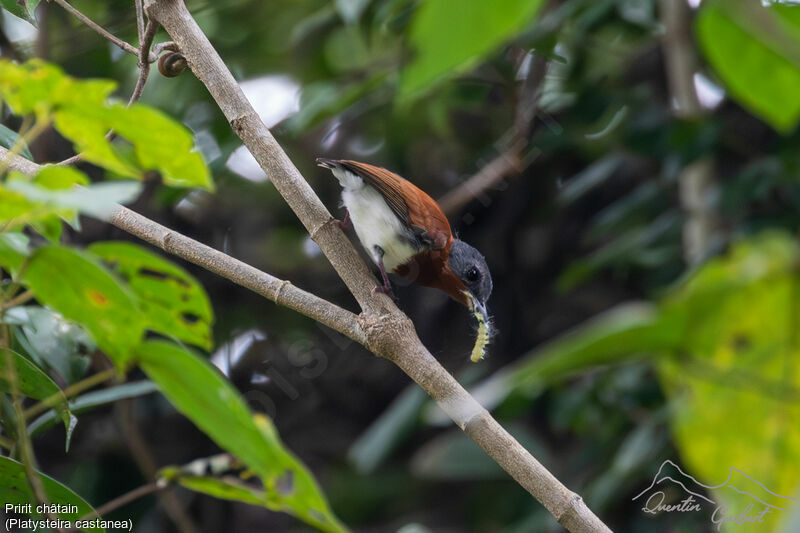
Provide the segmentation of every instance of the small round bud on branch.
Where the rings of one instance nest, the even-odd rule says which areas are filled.
[[[182,73],[187,68],[187,62],[184,56],[178,52],[170,52],[163,55],[159,60],[158,65],[158,69],[161,74],[166,77],[175,77]]]

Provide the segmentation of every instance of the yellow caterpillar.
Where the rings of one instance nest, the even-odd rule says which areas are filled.
[[[486,347],[490,341],[490,325],[484,318],[484,316],[473,307],[473,314],[478,322],[478,330],[476,340],[471,355],[471,362],[477,362],[484,358],[486,353]]]

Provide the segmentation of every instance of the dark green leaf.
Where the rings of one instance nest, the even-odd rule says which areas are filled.
[[[654,306],[642,303],[630,303],[621,305],[597,316],[585,324],[537,349],[532,351],[479,385],[473,392],[482,405],[490,409],[497,405],[515,390],[521,389],[532,394],[552,382],[583,370],[643,355],[655,355],[661,350],[678,347],[685,325],[679,315],[666,315]]]
[[[282,444],[270,421],[262,416],[253,416],[239,394],[217,370],[206,362],[175,345],[157,340],[140,344],[136,354],[142,368],[176,407],[222,448],[234,455],[262,480],[265,492],[264,506],[290,513],[324,531],[339,532],[345,530],[332,513],[321,491],[310,473]]]
[[[4,504],[21,505],[32,504],[35,509],[38,503],[29,485],[24,465],[7,457],[0,457],[0,500]],[[44,474],[38,473],[49,502],[61,504],[68,508],[72,506],[78,510],[74,513],[61,512],[53,514],[63,519],[73,521],[93,513],[94,509],[85,501],[66,486]],[[95,527],[89,527],[85,530],[100,532],[104,532],[105,528]]]
[[[4,125],[0,124],[0,145],[9,149],[12,149],[20,139],[18,133],[10,129]],[[18,154],[32,161],[33,157],[28,146],[23,141],[22,147]],[[15,0],[8,0],[13,1]]]
[[[0,389],[4,392],[11,392],[10,378],[15,374],[18,391],[25,396],[41,400],[57,394],[61,391],[56,384],[41,370],[23,356],[11,350],[0,348]]]
[[[68,449],[72,431],[76,422],[67,405],[66,398],[52,379],[34,364],[20,354],[8,349],[0,349],[0,391],[11,393],[15,388],[21,394],[39,400],[43,400],[60,395],[62,399],[57,404],[57,410],[64,423],[67,432],[66,445]]]
[[[79,414],[99,406],[110,404],[120,400],[134,398],[159,391],[157,386],[153,382],[145,380],[123,384],[84,394],[68,402],[71,413]],[[48,411],[28,425],[28,432],[31,437],[36,436],[53,425],[57,422],[56,413],[52,411]]]
[[[207,295],[196,279],[181,268],[140,246],[124,242],[104,242],[91,245],[89,250],[109,265],[125,280],[138,298],[147,317],[149,329],[207,349],[212,348],[211,327],[213,312]]]
[[[22,233],[16,232],[4,232],[0,234],[0,266],[10,273],[12,276],[16,276],[23,264],[28,254],[28,246],[29,238]]]
[[[68,384],[82,378],[89,359],[83,355],[92,353],[95,347],[88,335],[80,326],[43,307],[29,305],[16,307],[6,312],[5,316],[8,323],[19,326],[19,343],[25,341],[29,355],[34,356],[56,371]]]
[[[0,0],[0,5],[13,14],[36,25],[35,10],[41,0]]]
[[[359,472],[363,474],[370,473],[384,460],[404,437],[412,432],[418,420],[420,411],[429,398],[422,389],[415,385],[411,385],[398,396],[387,409],[358,439],[350,448],[348,456]]]

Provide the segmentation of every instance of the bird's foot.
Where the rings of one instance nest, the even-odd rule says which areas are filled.
[[[385,294],[391,298],[395,303],[399,303],[398,299],[393,292],[391,285],[376,285],[372,290],[372,294],[378,293]]]
[[[346,211],[344,220],[335,220],[336,223],[341,230],[345,232],[349,230],[353,227],[352,222],[349,215],[349,211]]]

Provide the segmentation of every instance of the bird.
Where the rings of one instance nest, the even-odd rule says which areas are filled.
[[[379,269],[383,284],[375,287],[373,292],[382,292],[394,298],[387,272],[391,272],[414,283],[438,289],[471,310],[481,326],[488,342],[487,326],[490,322],[487,306],[493,287],[492,278],[485,258],[478,250],[454,236],[447,218],[435,200],[414,184],[390,170],[369,164],[355,161],[317,158],[315,163],[324,168],[329,169],[342,187],[341,199],[347,213],[343,222],[344,226],[352,225],[362,245]]]

